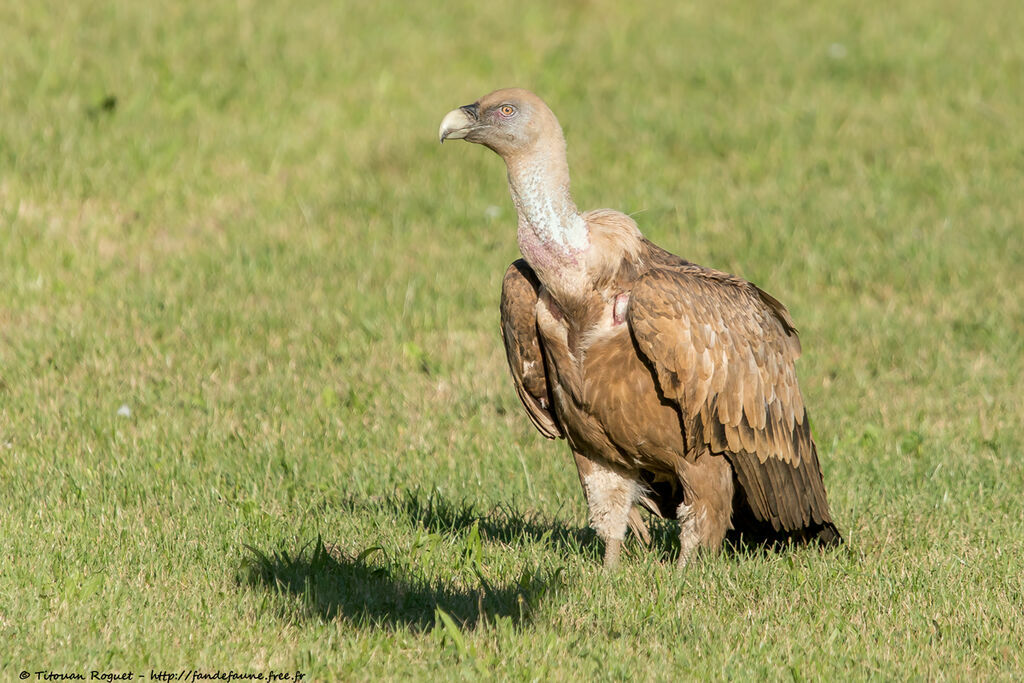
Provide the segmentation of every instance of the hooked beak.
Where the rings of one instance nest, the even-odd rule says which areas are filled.
[[[447,139],[464,139],[478,123],[479,105],[475,104],[466,105],[450,112],[442,120],[439,131],[440,142],[442,143]]]

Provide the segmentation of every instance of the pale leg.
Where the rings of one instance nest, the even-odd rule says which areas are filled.
[[[606,569],[613,569],[618,563],[624,537],[629,523],[630,513],[640,493],[640,487],[636,480],[624,473],[596,461],[586,459],[589,467],[579,467],[581,478],[588,502],[591,525],[605,544],[604,565]],[[581,457],[577,456],[578,467]]]

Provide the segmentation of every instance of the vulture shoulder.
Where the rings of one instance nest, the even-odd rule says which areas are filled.
[[[801,354],[796,330],[785,306],[749,282],[728,274],[694,265],[651,245],[646,258],[651,269],[640,277],[631,292],[628,321],[639,351],[653,369],[664,397],[678,406],[683,421],[689,453],[701,453],[706,447],[729,458],[750,508],[757,520],[770,523],[776,531],[794,531],[816,526],[832,527],[820,469],[793,363]]]
[[[501,318],[501,329],[509,367],[517,393],[535,427],[548,439],[561,438],[564,433],[554,413],[546,374],[545,363],[536,323],[536,308],[538,300],[540,283],[535,274],[525,260],[519,259],[509,266],[503,280],[500,306]]]

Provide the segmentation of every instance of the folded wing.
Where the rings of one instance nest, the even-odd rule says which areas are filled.
[[[538,335],[536,320],[536,307],[538,299],[539,283],[533,271],[522,258],[509,265],[503,281],[501,300],[501,328],[509,366],[517,393],[535,427],[548,439],[561,438],[563,433],[552,408],[543,355]]]
[[[631,293],[628,320],[638,348],[653,369],[665,398],[676,403],[682,416],[689,454],[709,449],[729,459],[754,517],[783,533],[823,526],[834,532],[820,467],[793,365],[801,350],[789,313],[779,302],[745,280],[681,261],[656,263],[654,268],[640,278]]]

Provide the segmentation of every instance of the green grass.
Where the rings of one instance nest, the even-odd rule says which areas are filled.
[[[795,678],[1020,678],[1024,670],[1024,18],[1016,0],[808,3],[456,3],[438,4],[226,2],[160,5],[120,0],[106,3],[4,3],[0,14],[0,675],[14,679],[18,671],[301,670],[310,678],[542,679]],[[543,440],[528,423],[508,379],[496,323],[499,279],[515,253],[515,220],[500,160],[482,148],[434,139],[443,113],[507,84],[531,87],[547,99],[566,127],[577,203],[632,211],[648,237],[689,259],[748,277],[789,305],[806,349],[799,367],[836,519],[850,542],[837,552],[727,553],[676,574],[673,529],[657,524],[653,549],[628,548],[621,572],[605,576],[567,447]]]

